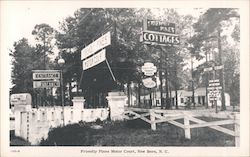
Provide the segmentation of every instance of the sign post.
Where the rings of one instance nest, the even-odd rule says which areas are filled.
[[[204,68],[204,72],[214,71],[213,72],[213,80],[210,80],[209,83],[209,87],[207,88],[209,91],[210,99],[212,99],[212,102],[215,103],[216,110],[216,114],[218,112],[217,105],[218,96],[223,92],[221,92],[222,88],[222,85],[221,87],[220,81],[219,79],[215,79],[216,71],[216,70],[220,70],[220,69],[224,68],[224,65],[220,65],[218,66],[214,66],[206,68]]]
[[[144,19],[143,24],[143,31],[140,39],[144,44],[162,46],[170,46],[179,45],[180,43],[180,38],[178,34],[176,34],[176,30],[175,23],[168,23],[170,22],[156,20]],[[163,92],[162,83],[163,85],[162,76],[162,53],[162,49],[160,49],[160,62],[159,66],[160,76],[160,89],[161,109],[163,109],[164,103],[163,96]],[[150,73],[145,70],[143,71],[145,75],[152,75],[153,71],[152,69]],[[170,104],[166,104],[166,108],[170,108]],[[178,100],[176,103],[176,107],[178,107]],[[166,82],[168,81],[166,76]],[[167,102],[169,98],[167,96]]]

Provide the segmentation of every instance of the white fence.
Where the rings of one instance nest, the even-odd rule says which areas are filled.
[[[128,120],[135,119],[141,119],[146,122],[150,124],[152,130],[156,130],[157,123],[161,123],[166,122],[174,125],[180,128],[184,129],[185,137],[187,139],[191,139],[191,129],[194,128],[208,127],[221,132],[235,137],[235,144],[238,148],[240,144],[240,134],[239,117],[239,113],[227,112],[223,112],[215,113],[208,110],[188,111],[182,110],[184,111],[178,110],[164,110],[150,109],[130,108],[126,108],[126,110],[124,113],[124,118]],[[224,119],[222,120],[216,120],[209,122],[207,122],[196,117],[210,117]],[[234,130],[231,130],[227,128],[220,126],[223,125],[230,125],[228,124],[233,124],[234,126]],[[178,119],[183,119],[185,123],[179,123],[181,122],[175,121]],[[196,124],[190,124],[190,121],[194,122]]]
[[[98,119],[103,120],[107,119],[109,114],[108,108],[85,109],[84,108],[84,99],[79,99],[79,98],[72,101],[74,102],[73,106],[59,107],[41,107],[37,109],[24,107],[26,108],[19,107],[21,108],[14,109],[15,124],[14,127],[16,136],[19,136],[27,140],[33,144],[38,144],[42,138],[46,139],[48,135],[49,130],[56,127],[74,123],[78,123],[80,121],[89,122],[93,122]]]

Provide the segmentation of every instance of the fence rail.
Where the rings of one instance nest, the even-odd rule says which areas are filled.
[[[190,111],[182,110],[168,110],[152,109],[130,108],[126,108],[126,110],[124,113],[123,117],[128,120],[140,119],[150,124],[152,130],[156,130],[156,124],[159,123],[164,123],[164,122],[172,124],[180,128],[184,129],[185,138],[187,139],[191,139],[191,129],[196,128],[208,127],[221,132],[235,137],[235,145],[236,147],[240,146],[240,134],[239,117],[239,113],[233,112],[229,112],[225,111],[225,112],[214,113],[214,111],[210,110],[188,110]],[[200,119],[197,117],[208,117],[217,118],[221,120],[216,120],[208,122]],[[234,126],[234,130],[231,130],[222,126],[223,125],[229,125],[231,124],[235,125]],[[179,119],[183,119],[184,123],[184,124],[177,121],[175,121]],[[190,124],[190,121],[194,122],[196,124]]]

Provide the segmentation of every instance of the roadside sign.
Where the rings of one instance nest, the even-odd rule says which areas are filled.
[[[54,79],[52,80],[56,79],[60,79],[60,71],[58,70],[33,70],[33,80],[43,80]]]
[[[147,78],[142,80],[144,86],[148,88],[154,88],[156,86],[156,82],[153,80],[151,79],[153,78]]]
[[[224,68],[224,65],[218,65],[220,66],[216,66],[205,68],[204,67],[204,72],[215,70],[219,70]]]
[[[204,72],[211,71],[214,69],[211,67],[208,68],[204,68]]]
[[[81,60],[83,60],[92,55],[96,52],[102,49],[111,44],[111,34],[112,33],[108,32],[102,36],[84,48],[81,52]]]
[[[219,82],[219,79],[215,79],[217,80],[209,80],[209,83]]]
[[[216,87],[209,87],[206,89],[211,90],[221,90],[223,88],[220,86]]]
[[[145,74],[143,75],[149,76],[153,76],[156,71],[157,71],[157,68],[153,63],[147,62],[145,63],[144,64],[141,69],[143,70],[141,71]]]
[[[166,22],[157,20],[153,20],[145,19],[144,22],[144,30],[149,31],[153,31],[157,32],[168,33],[175,34],[176,30],[175,28],[175,24],[173,23]]]
[[[214,69],[217,70],[225,68],[224,67],[224,65],[219,65],[221,66],[215,66]]]
[[[209,87],[221,86],[220,85],[220,83],[218,82],[214,83],[209,83]]]
[[[143,32],[142,33],[142,42],[144,42],[146,44],[164,45],[176,45],[180,44],[180,39],[178,35],[172,34],[161,33],[155,32],[145,31]]]
[[[102,50],[96,54],[89,58],[85,60],[83,60],[83,70],[86,70],[101,63],[101,62],[105,61],[106,57],[106,50],[104,49]]]
[[[60,81],[58,80],[50,80],[48,81],[33,81],[33,88],[47,88],[60,87]]]

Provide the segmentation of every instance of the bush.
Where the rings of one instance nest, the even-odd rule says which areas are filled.
[[[52,129],[48,134],[48,138],[46,140],[42,140],[40,143],[41,146],[51,146],[55,145],[60,146],[88,146],[95,145],[96,142],[95,141],[93,137],[99,130],[97,130],[90,128],[90,125],[86,125],[72,124],[73,125],[68,125],[64,127],[60,127]]]

